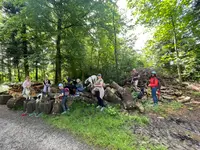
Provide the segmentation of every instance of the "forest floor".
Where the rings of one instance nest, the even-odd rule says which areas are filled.
[[[166,107],[165,109],[166,103],[165,106],[160,106],[156,108],[151,109],[151,111],[147,113],[148,118],[149,116],[150,121],[149,125],[141,127],[142,126],[133,125],[132,130],[134,134],[138,134],[147,138],[152,143],[159,144],[157,143],[164,145],[167,149],[172,150],[199,150],[200,148],[200,106],[184,106],[186,105],[180,106],[183,108],[178,108],[178,110],[174,110],[167,108]]]
[[[14,111],[10,110],[5,106],[7,105],[0,105],[0,149],[3,150],[59,150],[84,150],[95,149],[90,146],[81,142],[77,139],[72,136],[64,130],[54,128],[45,123],[42,118],[28,117],[29,116],[23,117],[21,117],[21,115],[22,111]]]

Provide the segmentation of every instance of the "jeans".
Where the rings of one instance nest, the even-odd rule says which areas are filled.
[[[98,104],[99,106],[104,107],[105,107],[105,106],[102,99],[101,100],[100,96],[97,96]]]
[[[68,109],[66,104],[67,100],[67,96],[63,96],[62,99],[61,106],[62,104],[63,111],[66,111]]]
[[[83,92],[84,88],[80,87],[78,88],[77,89],[78,92]]]
[[[157,89],[158,88],[154,87],[152,89],[152,97],[155,105],[156,104],[158,103],[158,99],[156,93]]]

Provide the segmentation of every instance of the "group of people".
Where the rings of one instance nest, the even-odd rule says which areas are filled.
[[[63,109],[63,113],[61,114],[65,114],[69,109],[67,106],[66,102],[67,100],[67,96],[71,95],[74,96],[79,96],[79,93],[84,91],[85,87],[84,89],[83,84],[80,79],[72,80],[68,77],[67,76],[66,81],[65,80],[63,85],[63,83],[59,83],[58,86],[60,93],[58,96],[59,99],[60,97],[62,107]],[[95,82],[92,86],[92,94],[93,94],[97,97],[98,103],[98,104],[97,108],[101,108],[101,110],[102,112],[105,106],[103,102],[104,90],[103,85],[104,87],[104,82],[101,74],[99,74],[97,75],[97,79]],[[29,76],[27,76],[25,81],[24,81],[22,85],[23,89],[22,94],[24,97],[27,97],[26,92],[28,90],[30,90],[31,85],[31,81]],[[49,79],[47,78],[45,78],[45,79],[43,82],[44,87],[42,93],[48,95],[51,91],[51,83]]]
[[[151,75],[149,79],[149,82],[148,87],[152,88],[151,89],[152,98],[154,103],[154,106],[157,106],[158,104],[158,98],[160,95],[160,85],[159,81],[157,77],[157,74],[154,70],[153,72],[152,70]],[[137,73],[136,69],[133,69],[131,72],[132,78],[131,82],[133,85],[136,91],[138,88],[138,83],[140,76],[138,72]],[[140,89],[143,91],[144,93],[144,89]]]
[[[61,104],[63,109],[63,113],[61,114],[65,114],[69,109],[66,103],[68,94],[69,95],[76,95],[78,96],[80,92],[83,92],[85,88],[84,89],[82,82],[79,80],[81,79],[71,80],[68,76],[65,81],[63,85],[63,83],[59,83],[58,86],[60,90],[60,93],[58,97],[61,99]],[[104,82],[101,74],[98,74],[97,77],[96,81],[93,83],[91,87],[92,89],[91,91],[93,95],[95,95],[98,101],[97,106],[97,108],[100,108],[102,112],[103,111],[105,107],[103,100],[104,94]],[[157,77],[156,76],[156,72],[154,71],[152,71],[150,76],[149,81],[148,87],[150,87],[154,104],[155,107],[158,103],[158,97],[160,92],[159,89],[159,81]],[[140,76],[136,69],[131,70],[132,78],[131,82],[136,90],[138,89],[138,83]],[[51,89],[51,83],[49,79],[48,78],[44,78],[46,79],[43,82],[44,87],[43,89],[43,93],[46,94],[50,93]],[[30,88],[31,86],[31,81],[29,76],[27,76],[25,81],[24,81],[22,85],[23,89],[22,95],[24,95],[26,94],[26,90]],[[140,91],[144,91],[143,89]]]
[[[62,114],[68,113],[67,112],[69,109],[66,104],[67,99],[67,95],[66,91],[68,91],[65,89],[69,89],[69,94],[70,92],[70,87],[72,92],[78,91],[76,92],[83,92],[84,89],[82,84],[78,78],[76,81],[78,83],[72,82],[72,84],[70,78],[67,79],[68,82],[64,88],[64,85],[61,83],[60,82],[58,86],[60,90],[60,95],[58,96],[61,100],[61,104],[63,109],[63,113]],[[97,108],[101,108],[101,110],[102,112],[105,107],[105,106],[103,102],[104,90],[104,82],[100,73],[99,75],[98,73],[97,78],[98,78],[93,85],[92,90],[92,94],[93,94],[97,97],[98,103],[98,104]]]

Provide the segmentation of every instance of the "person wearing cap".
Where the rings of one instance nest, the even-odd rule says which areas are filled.
[[[58,96],[61,100],[62,98],[61,104],[63,109],[63,113],[61,114],[65,114],[68,109],[67,105],[66,104],[67,99],[67,95],[65,95],[65,91],[64,87],[62,83],[61,82],[58,86],[60,90],[60,95]]]
[[[158,85],[159,87],[159,82],[156,76],[156,72],[154,70],[153,72],[152,70],[151,75],[149,82],[149,85],[147,86],[151,87],[152,96],[154,104],[155,107],[158,103],[158,99],[156,94],[157,90]]]
[[[76,88],[78,92],[83,92],[84,88],[83,89],[83,85],[80,79],[78,79],[77,78],[76,83],[77,81]]]
[[[138,83],[139,77],[140,77],[138,72],[137,72],[135,68],[131,71],[131,74],[132,78],[131,82],[134,86],[135,90],[137,90]]]
[[[102,78],[102,76],[103,75],[99,74],[97,75],[98,79],[95,83],[94,85],[94,89],[92,90],[92,94],[94,94],[95,96],[96,92],[100,92],[99,93],[97,96],[98,103],[97,104],[97,108],[100,108],[101,106],[101,111],[103,111],[105,106],[103,102],[104,92],[104,82]]]

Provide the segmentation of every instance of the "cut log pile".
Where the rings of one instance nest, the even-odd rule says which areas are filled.
[[[59,100],[54,99],[54,94],[59,92],[58,88],[51,87],[52,94],[48,98],[44,98],[38,103],[36,99],[36,94],[40,93],[43,87],[42,83],[34,83],[32,86],[32,93],[34,93],[30,96],[35,98],[29,101],[25,104],[23,103],[24,99],[21,95],[22,89],[21,85],[11,85],[8,93],[14,97],[12,98],[8,96],[0,96],[0,103],[5,104],[7,101],[7,107],[12,108],[18,106],[23,106],[27,108],[29,113],[35,111],[39,113],[43,112],[47,114],[52,113],[56,114],[61,112],[62,108]],[[105,91],[104,99],[106,104],[110,104],[114,105],[119,103],[123,109],[128,110],[138,110],[141,112],[145,111],[142,103],[132,96],[132,92],[135,90],[131,84],[131,77],[128,77],[124,82],[123,86],[118,85],[114,80],[112,83],[108,84],[104,87]],[[161,84],[161,94],[159,100],[160,102],[177,101],[183,103],[187,103],[194,102],[192,98],[188,96],[186,91],[190,90],[194,90],[200,92],[200,86],[196,85],[190,85],[189,83],[185,83],[179,84],[174,78],[170,77],[163,76],[158,74],[158,78]],[[97,102],[95,95],[92,95],[91,92],[82,92],[79,97],[68,97],[68,102],[72,102],[75,100],[80,100],[92,104],[96,104]],[[142,69],[137,71],[140,75],[138,87],[141,88],[146,88],[148,83],[149,77],[151,73],[151,69]],[[148,95],[144,96],[143,100],[151,99],[150,93],[150,88],[148,88]],[[200,104],[200,101],[195,101],[195,104]],[[134,92],[140,91],[139,90]]]

